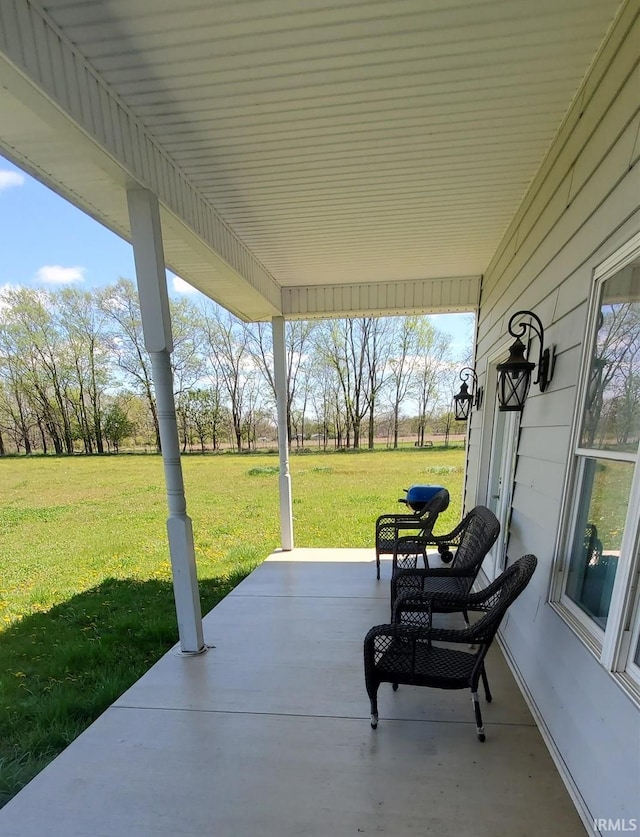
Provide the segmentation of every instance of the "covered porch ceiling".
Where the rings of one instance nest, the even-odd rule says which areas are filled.
[[[393,2],[293,0],[46,0],[18,0],[0,4],[0,148],[6,155],[126,239],[130,239],[126,187],[141,185],[159,195],[166,257],[171,270],[244,319],[475,310],[479,300],[481,278],[537,170],[619,8],[618,0],[399,0]]]

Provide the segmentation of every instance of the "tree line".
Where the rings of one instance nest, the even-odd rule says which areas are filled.
[[[17,452],[94,453],[117,452],[126,440],[160,449],[159,427],[150,360],[144,346],[140,308],[135,284],[124,278],[112,285],[91,291],[70,287],[52,291],[10,287],[0,292],[0,455]],[[320,321],[291,321],[286,323],[287,375],[287,425],[290,442],[301,445],[312,436],[321,444],[345,448],[372,447],[383,423],[390,445],[397,446],[402,418],[408,411],[415,415],[416,444],[422,444],[435,416],[448,415],[455,373],[447,337],[436,330],[426,317],[408,316],[389,318],[360,318]],[[271,323],[245,324],[209,300],[195,302],[185,297],[171,302],[174,349],[172,356],[177,416],[183,449],[217,450],[227,443],[242,452],[275,437],[277,430]]]

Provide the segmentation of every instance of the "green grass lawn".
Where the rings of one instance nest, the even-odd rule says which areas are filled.
[[[7,800],[72,740],[177,640],[165,522],[167,512],[161,459],[156,456],[137,456],[58,458],[9,458],[0,460],[0,805]],[[438,483],[448,487],[453,501],[436,528],[446,532],[460,517],[464,451],[436,448],[350,453],[307,453],[290,458],[296,546],[372,547],[374,522],[379,513],[403,508],[396,503],[403,489],[414,483]],[[203,613],[208,611],[279,544],[277,456],[225,454],[183,457],[188,511],[193,520]]]

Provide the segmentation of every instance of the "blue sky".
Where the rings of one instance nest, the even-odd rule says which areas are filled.
[[[129,244],[9,162],[0,157],[0,289],[8,285],[54,288],[69,284],[91,289],[113,283],[120,277],[135,279],[133,252]],[[450,335],[452,352],[459,355],[472,344],[474,318],[468,314],[445,314],[431,317],[432,322],[440,330]],[[175,296],[193,290],[178,278],[168,273],[169,291]]]

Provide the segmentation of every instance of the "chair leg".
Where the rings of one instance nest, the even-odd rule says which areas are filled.
[[[470,624],[468,615],[468,611],[466,609],[462,611],[464,620],[467,626]]]
[[[371,727],[376,730],[378,723],[378,716],[377,693],[377,687],[373,695],[370,695],[371,715]]]
[[[481,671],[481,675],[484,688],[486,701],[490,703],[492,700],[492,694],[491,694],[485,669],[483,664]]]
[[[485,740],[485,735],[482,718],[478,693],[477,691],[472,691],[472,699],[474,708],[476,723],[477,733],[479,741],[484,742]]]
[[[376,549],[376,566],[377,580],[380,580],[380,554]]]

